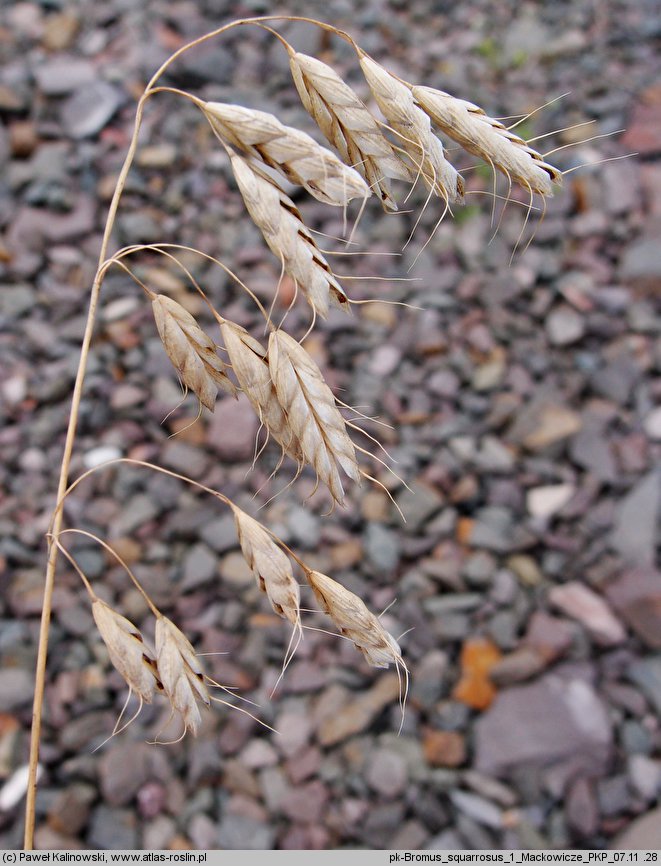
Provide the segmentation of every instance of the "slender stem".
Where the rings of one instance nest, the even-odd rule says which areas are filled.
[[[107,216],[98,262],[98,269],[91,289],[87,319],[73,392],[63,455],[58,482],[57,499],[58,503],[66,491],[71,459],[77,427],[84,380],[95,322],[104,270],[103,268],[120,200],[137,147],[144,106],[149,94],[146,90],[138,103],[133,134],[126,157],[121,169]],[[35,677],[35,689],[33,706],[25,818],[24,850],[32,850],[34,845],[35,814],[38,764],[45,684],[47,655],[55,572],[59,549],[51,540],[46,570]],[[52,533],[56,538],[62,526],[63,513],[61,509],[54,514]]]

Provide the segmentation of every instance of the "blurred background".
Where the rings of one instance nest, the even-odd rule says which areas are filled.
[[[334,313],[309,336],[306,346],[342,399],[392,426],[362,425],[384,443],[412,492],[368,456],[364,466],[387,486],[406,516],[405,525],[381,488],[348,486],[347,506],[327,516],[329,501],[308,472],[282,493],[295,472],[269,447],[251,470],[257,423],[247,401],[221,398],[213,416],[182,396],[140,289],[118,269],[107,274],[89,369],[72,475],[116,455],[152,460],[221,490],[274,530],[310,563],[358,593],[400,640],[413,679],[402,724],[396,673],[372,671],[348,642],[309,630],[274,694],[290,634],[259,593],[238,549],[233,521],[217,502],[172,479],[129,466],[97,472],[68,502],[65,520],[110,542],[201,653],[211,675],[260,705],[254,712],[280,734],[222,706],[204,714],[201,735],[165,747],[147,741],[177,736],[160,699],[105,746],[126,697],[125,685],[109,665],[79,578],[61,559],[55,598],[41,761],[37,845],[46,848],[661,848],[661,577],[655,568],[660,504],[661,99],[658,3],[639,0],[471,3],[327,0],[324,4],[175,0],[84,2],[6,0],[0,11],[0,345],[3,465],[0,529],[0,848],[21,846],[23,803],[14,773],[26,763],[45,544],[87,303],[108,203],[131,135],[136,98],[156,67],[184,42],[241,15],[312,14],[349,31],[367,52],[405,79],[449,91],[499,117],[536,113],[517,128],[526,138],[566,129],[535,144],[542,151],[570,144],[549,159],[569,173],[561,190],[526,221],[526,196],[515,191],[501,219],[489,171],[469,169],[467,202],[439,225],[440,202],[430,201],[403,255],[334,258],[337,273],[371,278],[344,281],[351,297],[402,300],[425,311],[378,304]],[[140,148],[118,217],[114,243],[167,241],[195,245],[233,267],[267,305],[272,300],[281,269],[247,216],[222,153],[198,111],[170,94],[160,94],[147,108]],[[292,88],[285,50],[271,34],[245,26],[180,59],[165,82],[209,98],[267,110],[320,138]],[[145,604],[106,552],[86,537],[67,542],[100,595],[150,632]],[[400,253],[426,201],[417,189],[395,216],[370,203],[354,235],[355,252]],[[298,50],[325,59],[367,98],[355,57],[346,43],[302,22],[275,25]],[[219,269],[190,255],[185,261],[226,318],[257,328],[260,314]],[[161,257],[136,256],[134,270],[147,285],[183,301],[214,334],[214,326],[181,272]],[[310,226],[330,236],[342,234],[342,214],[292,191]],[[309,309],[300,302],[285,322],[298,339],[309,327]],[[292,294],[285,280],[274,312],[281,317]]]

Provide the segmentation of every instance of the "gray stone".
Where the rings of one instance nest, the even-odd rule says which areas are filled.
[[[388,573],[396,567],[399,561],[400,547],[397,534],[379,523],[371,522],[366,527],[364,546],[368,559],[377,570]]]
[[[84,85],[69,97],[63,105],[61,111],[61,119],[67,134],[74,138],[83,138],[94,135],[102,129],[115,113],[124,99],[118,90],[110,84],[102,80],[98,80]]]
[[[28,705],[32,700],[34,689],[33,677],[29,672],[21,668],[7,668],[0,671],[0,712],[10,712]]]
[[[378,748],[369,756],[365,773],[366,781],[372,789],[384,798],[394,799],[401,795],[406,786],[407,780],[407,769],[406,762],[402,756],[396,752],[382,748]]]
[[[634,754],[628,758],[628,773],[630,782],[633,789],[642,797],[647,801],[653,801],[661,788],[661,762],[640,754]]]
[[[95,77],[95,68],[89,61],[70,56],[60,56],[53,60],[39,65],[34,72],[38,87],[46,96],[61,96],[66,95],[91,82]]]
[[[224,553],[239,546],[237,537],[235,521],[231,514],[226,514],[211,521],[203,526],[199,533],[201,539],[213,550],[217,553]]]
[[[129,810],[110,808],[105,805],[99,805],[93,810],[88,837],[88,842],[92,848],[107,850],[132,850],[138,848],[138,837],[137,822],[135,814]]]
[[[552,345],[561,346],[573,344],[581,339],[585,332],[585,323],[583,318],[578,312],[568,305],[561,305],[552,311],[546,319],[546,330]]]
[[[631,664],[628,670],[628,676],[630,680],[640,687],[657,713],[661,714],[661,655],[638,659]]]
[[[500,692],[492,706],[477,720],[475,730],[476,756],[475,767],[486,773],[499,774],[525,764],[543,766],[575,757],[586,770],[604,769],[611,753],[612,739],[611,726],[605,706],[593,688],[584,680],[569,676],[565,678],[554,673],[548,674],[532,685],[512,688]]]
[[[229,463],[250,461],[254,453],[255,437],[259,424],[258,419],[252,407],[245,396],[240,395],[238,401],[230,397],[218,400],[208,431],[208,444],[218,455],[223,462]]]
[[[405,489],[397,496],[397,504],[403,513],[406,520],[405,531],[410,534],[417,534],[428,520],[441,509],[444,503],[443,497],[436,490],[421,482],[415,482],[410,485],[412,489]]]
[[[613,838],[608,846],[612,850],[645,850],[652,851],[661,849],[661,805],[633,821],[628,827]]]
[[[195,545],[187,551],[184,561],[183,576],[181,587],[185,591],[202,585],[217,575],[218,563],[217,556],[204,544],[199,544]]]
[[[242,815],[225,814],[222,819],[218,828],[217,843],[218,848],[230,850],[268,850],[272,848],[275,840],[275,829],[256,819]]]
[[[316,548],[319,542],[321,531],[321,523],[319,517],[307,508],[299,506],[293,506],[290,511],[287,519],[287,523],[291,534],[292,541],[296,544],[308,549],[312,549]]]
[[[654,470],[640,480],[619,504],[615,527],[610,536],[610,544],[626,561],[638,565],[652,565],[655,558],[655,548],[658,540],[657,531],[657,523],[661,505],[661,472]]]

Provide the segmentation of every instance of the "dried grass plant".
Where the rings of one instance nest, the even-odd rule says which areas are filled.
[[[146,104],[158,93],[168,91],[191,99],[209,122],[227,157],[248,213],[299,293],[311,307],[312,328],[318,316],[325,317],[331,304],[349,310],[351,301],[277,177],[300,186],[321,201],[343,209],[351,201],[377,196],[386,211],[396,211],[418,181],[449,210],[464,194],[464,179],[450,161],[436,129],[525,189],[529,196],[549,197],[562,176],[539,152],[476,106],[438,90],[404,82],[367,55],[347,34],[323,23],[301,18],[350,43],[381,117],[377,116],[328,64],[298,52],[265,22],[291,19],[274,17],[235,21],[181,47],[153,74],[138,103],[133,134],[110,204],[90,298],[51,524],[36,678],[24,841],[26,850],[33,846],[38,758],[51,608],[58,555],[61,551],[76,570],[90,595],[93,617],[111,662],[141,705],[161,695],[181,721],[182,734],[199,729],[201,707],[224,701],[212,692],[217,684],[206,674],[193,646],[171,620],[157,608],[127,564],[101,539],[96,539],[126,570],[154,617],[155,644],[153,648],[130,621],[99,597],[67,546],[67,533],[88,533],[64,526],[64,500],[94,468],[71,483],[69,478],[83,387],[102,285],[109,268],[120,267],[138,282],[128,262],[145,248],[182,268],[215,315],[228,361],[218,355],[216,341],[179,302],[140,283],[152,305],[157,333],[183,387],[195,393],[201,407],[213,412],[218,391],[245,393],[266,432],[300,471],[311,466],[319,483],[327,486],[334,503],[342,505],[346,480],[356,484],[371,477],[358,460],[371,456],[352,441],[351,429],[320,369],[300,342],[274,324],[247,286],[232,275],[263,311],[268,338],[260,340],[217,310],[178,257],[185,248],[169,243],[127,247],[108,253],[119,204],[136,152]],[[380,668],[396,665],[405,694],[407,672],[398,643],[361,599],[333,579],[312,569],[263,525],[220,493],[154,464],[124,459],[113,461],[168,474],[203,490],[232,511],[242,554],[274,610],[293,628],[285,668],[304,629],[299,584],[301,576],[340,634],[352,642],[370,665]],[[236,105],[211,102],[158,84],[165,72],[183,53],[238,26],[263,26],[281,41],[288,52],[293,81],[305,108],[334,152],[302,131],[285,126],[274,115]]]

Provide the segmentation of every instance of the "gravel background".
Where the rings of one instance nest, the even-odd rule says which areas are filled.
[[[413,683],[401,736],[396,676],[368,669],[350,644],[311,630],[272,697],[289,636],[243,565],[230,518],[215,503],[172,479],[129,467],[99,473],[67,504],[67,522],[109,539],[202,653],[213,676],[261,704],[258,713],[279,735],[222,706],[205,715],[200,737],[166,747],[146,744],[169,720],[159,700],[121,735],[93,751],[110,734],[125,697],[125,685],[109,667],[78,578],[62,563],[55,598],[39,797],[38,846],[50,848],[470,848],[661,847],[661,578],[656,568],[660,487],[661,98],[658,3],[639,0],[539,3],[347,2],[270,6],[261,2],[44,2],[3,3],[0,22],[0,344],[3,462],[0,537],[0,848],[21,845],[22,804],[11,805],[12,776],[26,761],[44,546],[89,288],[108,202],[129,138],[136,98],[149,75],[182,42],[237,16],[279,11],[317,15],[348,29],[365,49],[404,77],[448,90],[500,116],[526,112],[568,92],[525,123],[529,137],[592,119],[596,123],[552,137],[562,170],[635,151],[637,156],[572,172],[548,208],[528,249],[507,266],[523,224],[524,208],[509,205],[493,242],[489,197],[476,195],[422,248],[440,213],[436,201],[428,207],[404,256],[338,259],[337,271],[387,279],[345,282],[354,298],[382,296],[425,307],[424,313],[379,305],[361,307],[350,317],[335,312],[306,343],[344,400],[394,425],[377,429],[414,496],[374,461],[366,461],[406,511],[406,525],[377,487],[349,488],[346,509],[325,517],[329,502],[308,473],[260,511],[261,518],[309,561],[361,595],[401,640]],[[114,270],[105,282],[72,474],[113,453],[153,460],[218,488],[253,512],[290,481],[291,465],[269,480],[278,453],[269,449],[249,474],[256,423],[245,402],[226,399],[192,426],[196,405],[190,397],[164,422],[181,397],[143,297],[128,278]],[[280,270],[246,216],[223,157],[193,108],[163,94],[148,108],[143,141],[117,223],[116,242],[189,242],[224,260],[268,303]],[[289,83],[285,52],[269,33],[246,27],[180,60],[168,82],[205,96],[275,110],[281,120],[314,132]],[[72,537],[71,548],[100,593],[149,631],[143,602],[97,544]],[[414,214],[388,217],[368,207],[355,238],[363,251],[400,251],[424,200],[413,196]],[[299,22],[281,27],[297,49],[322,56],[362,88],[354,57],[345,44]],[[217,269],[189,263],[225,316],[256,326],[256,313]],[[144,256],[135,263],[144,282],[197,304],[183,278],[164,261]],[[333,235],[341,232],[341,214],[297,195],[311,226]],[[291,333],[305,333],[308,311],[300,304],[286,320]],[[490,178],[473,171],[469,187],[489,191]]]

